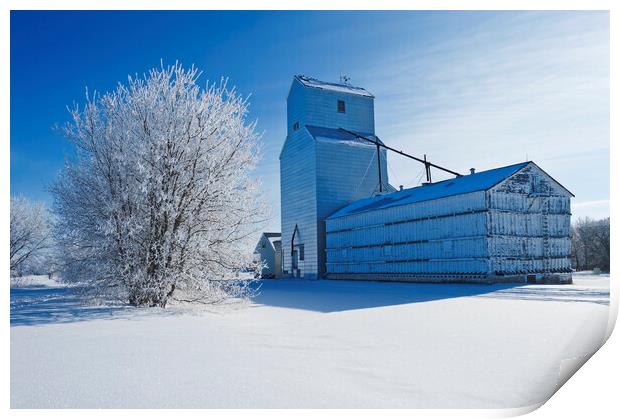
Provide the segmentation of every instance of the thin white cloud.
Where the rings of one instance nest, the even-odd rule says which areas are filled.
[[[357,39],[374,43],[375,48],[352,45],[346,60],[365,63],[352,71],[353,81],[375,93],[376,133],[390,145],[418,155],[427,154],[432,161],[464,173],[471,167],[483,170],[528,159],[534,160],[576,195],[574,213],[578,216],[609,216],[609,176],[609,14],[604,12],[542,12],[458,13],[420,13],[399,15],[397,19],[376,19],[371,28]],[[390,154],[389,171],[392,183],[416,186],[421,166]],[[303,47],[319,49],[359,29],[356,25],[337,27],[338,37],[327,27]],[[446,177],[438,172],[433,172],[434,181]],[[340,71],[340,63],[333,63],[333,73]]]
[[[432,45],[409,48],[403,41],[401,50],[390,51],[385,59],[378,59],[366,78],[375,82],[378,133],[384,141],[415,154],[427,153],[430,159],[453,169],[464,172],[471,166],[480,170],[530,159],[540,163],[581,199],[591,199],[595,196],[609,196],[609,31],[607,14],[586,12],[565,13],[543,12],[538,13],[508,13],[481,20],[474,26],[462,30],[459,37],[447,39]],[[409,162],[391,158],[391,164],[400,179],[411,179],[416,167]]]
[[[577,202],[572,204],[572,208],[579,208],[595,206],[601,206],[606,205],[608,206],[610,201],[607,199],[603,200],[597,200],[581,202]]]

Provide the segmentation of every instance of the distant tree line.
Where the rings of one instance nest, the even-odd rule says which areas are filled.
[[[576,271],[599,269],[604,272],[609,272],[610,268],[610,218],[595,220],[588,217],[577,219],[571,227],[572,257],[572,266]]]

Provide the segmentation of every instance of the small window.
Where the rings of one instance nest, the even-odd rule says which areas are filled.
[[[337,105],[337,109],[339,113],[345,113],[345,102],[342,100],[338,100]]]
[[[295,122],[293,125],[293,130],[295,131],[299,130],[300,126],[299,122]]]
[[[299,246],[299,260],[302,261],[304,260],[305,254],[304,249],[304,245],[302,244],[300,245]]]

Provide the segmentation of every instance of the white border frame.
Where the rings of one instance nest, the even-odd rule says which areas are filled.
[[[0,180],[3,192],[2,196],[0,234],[5,239],[0,242],[0,254],[8,254],[9,214],[10,139],[10,10],[132,10],[136,9],[153,10],[270,10],[337,10],[351,8],[369,10],[604,10],[610,11],[610,87],[610,160],[617,161],[618,147],[611,138],[618,139],[618,75],[620,71],[618,60],[620,34],[618,30],[618,2],[595,0],[591,1],[513,0],[502,1],[476,0],[465,1],[449,0],[399,2],[394,0],[384,0],[377,2],[366,0],[267,1],[231,0],[216,3],[185,0],[107,0],[78,1],[74,0],[4,0],[1,4],[0,37],[2,58],[0,67],[2,110],[1,117],[2,137],[0,153]],[[620,362],[615,354],[620,353],[620,339],[616,334],[557,393],[533,415],[540,418],[567,417],[615,418],[620,412],[617,393]],[[185,415],[189,417],[202,417],[206,414],[224,418],[243,416],[274,418],[290,417],[291,412],[284,410],[211,410],[207,412],[196,410],[42,410],[10,410],[9,415],[16,417],[42,416],[56,418],[92,416],[101,418],[113,415],[148,417],[164,417],[170,415]],[[339,418],[343,416],[370,417],[378,414],[392,417],[503,417],[524,414],[536,409],[538,405],[518,409],[462,410],[392,410],[377,412],[373,410],[326,410],[319,414]],[[9,314],[10,299],[8,283],[1,290],[4,307],[2,311],[2,332],[4,339],[2,347],[3,380],[1,398],[3,410],[10,408],[10,331]],[[607,336],[611,334],[617,318],[620,283],[612,274],[610,316]],[[610,193],[610,210],[612,221],[612,250],[617,247],[619,228],[616,222],[616,196]],[[611,164],[611,191],[617,190],[620,167]],[[296,410],[294,415],[304,418],[314,418],[318,413],[311,410]],[[8,259],[1,258],[0,271],[9,273]],[[612,251],[611,271],[615,272],[618,265]]]

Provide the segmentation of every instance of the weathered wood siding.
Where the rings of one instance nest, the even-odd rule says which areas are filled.
[[[536,166],[530,164],[487,192],[488,208],[489,239],[488,243],[491,272],[496,275],[515,275],[569,273],[571,268],[570,261],[571,250],[570,231],[570,193]]]
[[[338,278],[345,274],[354,279],[370,273],[375,274],[371,279],[410,279],[421,278],[428,279],[435,276],[455,275],[459,277],[484,276],[488,272],[486,199],[484,191],[364,212],[327,220],[327,261],[328,277]]]

